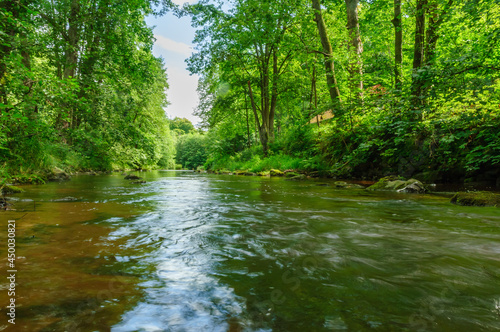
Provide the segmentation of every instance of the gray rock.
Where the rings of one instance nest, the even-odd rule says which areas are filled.
[[[47,174],[47,181],[55,182],[58,181],[66,181],[70,180],[70,175],[69,175],[65,172],[61,170],[56,168]]]
[[[381,179],[373,185],[367,188],[369,190],[379,190],[394,191],[410,193],[425,193],[427,190],[426,186],[420,181],[415,179],[405,180],[401,178],[391,177],[386,177]]]
[[[415,179],[411,179],[407,181],[406,180],[405,186],[402,188],[397,190],[398,192],[413,193],[425,193],[427,190],[423,184],[419,181]]]

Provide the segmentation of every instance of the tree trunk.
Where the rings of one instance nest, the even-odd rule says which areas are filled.
[[[395,84],[394,89],[401,92],[402,86],[402,78],[401,80],[402,74],[402,29],[401,6],[401,0],[394,0],[394,19],[392,20],[395,30],[395,38],[394,45],[395,51],[394,68]]]
[[[250,132],[249,120],[248,109],[247,96],[246,89],[244,90],[245,102],[246,119],[247,133],[247,147],[249,148],[251,147]]]
[[[334,64],[332,47],[329,40],[326,27],[324,20],[322,16],[321,9],[320,0],[312,0],[312,7],[314,11],[314,20],[317,25],[318,31],[323,49],[324,61],[327,83],[330,96],[332,102],[335,106],[339,106],[340,102],[340,94],[336,78]]]
[[[414,104],[421,104],[421,99],[423,82],[422,73],[417,72],[423,66],[424,54],[425,24],[425,8],[428,0],[417,0],[416,15],[415,38],[414,48],[413,69],[412,92],[414,99]]]
[[[429,0],[427,7],[428,25],[426,33],[426,41],[424,53],[424,61],[425,65],[429,65],[432,61],[434,57],[436,43],[438,38],[437,33],[437,23],[438,19],[437,4],[435,1]]]
[[[429,66],[433,64],[435,59],[435,51],[437,42],[439,37],[438,32],[441,24],[444,20],[448,14],[450,8],[453,4],[453,0],[449,0],[442,10],[441,14],[438,13],[438,4],[437,0],[428,0],[427,12],[428,14],[428,27],[426,33],[426,44],[425,48],[424,61],[425,65]]]
[[[248,89],[252,108],[255,118],[256,125],[258,129],[259,135],[259,136],[263,149],[264,156],[268,156],[268,132],[265,123],[266,121],[263,117],[262,122],[262,123],[259,121],[257,105],[256,105],[251,86],[251,82],[249,81],[247,82],[248,86]],[[261,115],[263,116],[262,109],[261,111]]]
[[[65,52],[65,59],[64,78],[75,77],[78,59],[78,53],[79,31],[79,23],[80,5],[78,0],[72,0],[70,10],[68,21],[67,44]]]
[[[268,123],[269,138],[271,142],[274,142],[275,137],[274,132],[274,121],[277,103],[278,93],[278,75],[279,77],[278,68],[278,59],[277,52],[273,50],[273,64],[272,66],[273,70],[271,88],[271,96]]]
[[[360,0],[345,0],[347,19],[347,27],[350,40],[348,50],[350,59],[348,68],[350,75],[350,85],[351,91],[355,91],[358,96],[362,97],[363,84],[362,75],[363,75],[361,54],[362,56],[363,46],[360,36],[358,12],[357,8]]]

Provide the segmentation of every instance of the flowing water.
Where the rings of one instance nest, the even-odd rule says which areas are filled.
[[[500,209],[463,207],[449,204],[449,195],[418,195],[337,189],[326,181],[287,181],[281,178],[226,176],[166,171],[141,173],[148,183],[135,185],[120,175],[78,176],[68,182],[25,187],[26,192],[15,196],[14,211],[1,212],[0,262],[7,267],[7,220],[16,220],[16,325],[8,324],[5,307],[9,302],[7,278],[0,281],[0,330],[12,331],[380,331],[500,331]]]

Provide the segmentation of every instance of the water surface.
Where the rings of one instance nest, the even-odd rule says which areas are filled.
[[[139,174],[147,179],[147,184],[134,184],[119,175],[97,176],[78,176],[68,182],[26,187],[26,193],[16,196],[15,210],[1,213],[2,220],[17,219],[17,308],[16,331],[373,331],[500,331],[500,214],[498,208],[476,208],[451,205],[447,195],[416,195],[336,189],[327,181],[287,181],[281,178],[203,175],[187,172],[150,172]],[[1,282],[0,303],[7,304],[6,282]],[[0,258],[6,263],[6,246],[1,245]],[[0,320],[0,329],[10,330],[5,318]],[[4,240],[8,229],[4,226],[0,233]]]

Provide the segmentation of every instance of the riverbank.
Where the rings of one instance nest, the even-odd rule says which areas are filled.
[[[323,169],[319,170],[309,170],[302,168],[270,168],[266,169],[259,166],[242,169],[233,168],[230,164],[229,167],[213,170],[211,169],[205,170],[203,166],[194,171],[199,173],[203,173],[225,175],[254,176],[275,177],[284,177],[291,180],[320,179],[335,181],[346,181],[352,183],[362,184],[367,187],[376,183],[383,177],[373,178],[365,178],[367,177],[358,178],[352,177],[348,178],[335,176],[331,171]],[[493,180],[470,179],[467,181],[443,182],[438,181],[432,182],[426,174],[415,174],[412,178],[416,179],[428,185],[432,188],[441,191],[455,192],[462,191],[487,191],[500,192],[500,182]],[[294,160],[295,166],[301,162]],[[385,176],[394,176],[398,175],[390,174]],[[410,178],[400,177],[403,179],[410,179]]]
[[[65,181],[70,180],[72,176],[85,174],[90,175],[100,175],[118,173],[141,171],[149,171],[158,170],[160,167],[143,169],[131,168],[116,168],[109,170],[81,168],[68,167],[51,167],[53,168],[42,169],[33,171],[33,170],[24,171],[21,169],[0,172],[0,189],[3,184],[21,185],[26,184],[43,184],[49,182]]]

